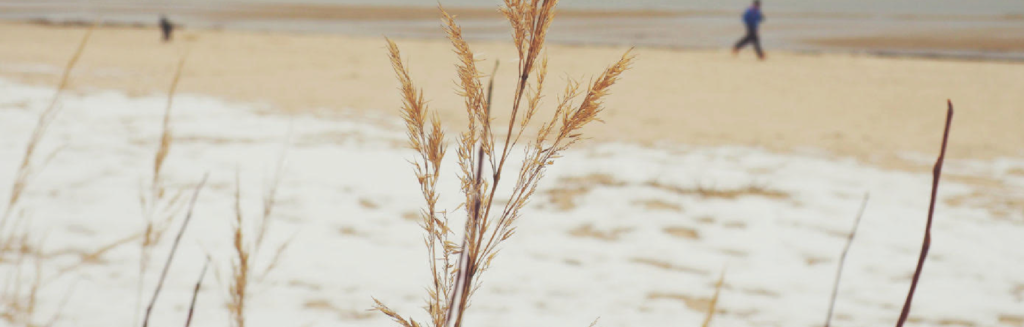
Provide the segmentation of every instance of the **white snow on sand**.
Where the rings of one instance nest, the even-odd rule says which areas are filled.
[[[599,326],[699,326],[719,273],[727,267],[716,326],[820,326],[824,319],[838,258],[864,192],[872,195],[847,261],[836,310],[835,326],[891,325],[898,317],[920,249],[931,184],[931,174],[887,170],[823,155],[779,154],[743,147],[697,148],[678,146],[643,147],[630,144],[587,144],[558,160],[524,214],[515,237],[506,243],[476,296],[467,317],[469,326],[586,326],[600,316]],[[374,296],[398,311],[423,320],[427,265],[420,227],[409,216],[423,205],[409,161],[413,158],[397,116],[365,117],[334,113],[289,116],[258,105],[227,103],[208,97],[185,94],[175,98],[173,120],[175,141],[166,164],[166,179],[176,187],[190,187],[207,171],[211,179],[201,196],[155,312],[152,326],[181,326],[206,252],[215,262],[201,293],[194,326],[225,326],[234,183],[236,170],[240,175],[247,218],[257,218],[264,181],[270,175],[291,128],[292,134],[274,223],[267,240],[272,247],[293,239],[278,269],[256,283],[249,309],[249,326],[394,326],[387,318],[369,310]],[[143,221],[138,197],[150,174],[166,98],[158,95],[130,99],[118,91],[65,95],[62,112],[43,144],[44,150],[64,147],[28,191],[22,204],[34,233],[53,256],[44,267],[44,277],[78,261],[79,255],[141,231]],[[950,178],[941,182],[932,245],[912,311],[912,326],[1019,326],[1024,323],[1024,221],[1024,159],[950,163],[948,173],[1004,183],[997,195],[992,186]],[[139,246],[133,242],[47,285],[40,296],[39,320],[50,317],[69,290],[73,290],[58,326],[129,326],[134,315]],[[54,91],[0,80],[0,185],[4,199],[32,127]],[[443,207],[454,210],[459,200],[453,147],[441,187]],[[146,280],[149,295],[170,245],[170,236],[160,246]],[[4,277],[12,270],[9,263],[0,267]],[[465,213],[452,210],[455,221]]]

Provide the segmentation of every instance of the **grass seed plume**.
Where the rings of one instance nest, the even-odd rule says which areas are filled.
[[[566,150],[582,138],[581,129],[597,119],[603,108],[603,99],[634,58],[628,51],[584,89],[579,82],[570,80],[558,100],[552,118],[541,125],[535,140],[524,146],[526,156],[519,171],[513,172],[515,179],[508,203],[495,205],[494,200],[511,152],[516,149],[522,135],[540,107],[542,86],[547,72],[547,59],[541,59],[548,29],[555,16],[556,0],[534,1],[506,0],[500,10],[510,24],[519,61],[508,126],[503,127],[504,139],[500,142],[492,128],[490,86],[485,94],[476,58],[454,17],[440,7],[443,28],[457,56],[457,92],[463,98],[469,125],[457,138],[456,156],[460,169],[459,177],[467,219],[460,244],[455,242],[456,232],[448,222],[446,211],[437,209],[437,183],[447,146],[444,133],[437,115],[428,109],[422,92],[415,87],[397,45],[388,38],[389,57],[401,86],[402,115],[406,125],[409,143],[419,156],[413,163],[426,206],[421,213],[431,278],[426,309],[430,316],[429,327],[460,327],[475,290],[480,286],[480,279],[499,251],[499,245],[515,233],[515,223],[535,190],[547,167]],[[376,309],[406,327],[421,326],[418,322],[401,315],[376,300]]]

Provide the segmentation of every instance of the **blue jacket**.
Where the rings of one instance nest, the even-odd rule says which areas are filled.
[[[765,19],[761,13],[760,9],[752,6],[746,10],[743,15],[743,20],[745,24],[749,27],[755,28]]]

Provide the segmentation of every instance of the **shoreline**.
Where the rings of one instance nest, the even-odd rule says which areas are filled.
[[[844,49],[831,49],[800,47],[794,48],[771,49],[767,50],[773,52],[809,55],[859,55],[887,58],[902,58],[928,60],[982,62],[1024,63],[1024,53],[1017,53],[1010,51],[954,50],[930,51],[927,47],[913,46],[903,49],[892,49],[881,46],[895,39],[882,36],[850,38],[841,37],[818,39],[806,39],[806,43],[819,44],[830,44],[848,47]],[[14,20],[0,20],[1,23],[36,25],[51,28],[86,28],[93,25],[92,21],[78,20],[52,20],[45,18],[26,18]],[[221,31],[226,30],[240,32],[267,33],[280,33],[304,35],[336,35],[352,37],[367,37],[367,35],[356,35],[319,31],[300,31],[252,29],[226,29],[222,27],[193,27],[183,26],[179,33],[193,31]],[[696,46],[661,44],[643,44],[632,47],[676,51],[720,51],[727,48],[711,46]],[[631,45],[618,42],[599,42],[552,40],[552,44],[573,47],[622,47]],[[152,29],[157,27],[156,23],[102,21],[97,26],[105,28],[143,29]],[[482,42],[497,42],[502,40],[467,36],[466,40]],[[405,38],[444,40],[443,36],[426,37],[418,35]],[[1024,52],[1024,43],[1011,43],[1019,47]]]
[[[1024,31],[1018,27],[1024,20],[1024,15],[1006,13],[997,15],[901,14],[836,13],[830,12],[771,12],[762,33],[763,42],[769,51],[778,50],[797,52],[847,53],[930,58],[1024,62]],[[0,3],[0,21],[57,25],[88,25],[101,15],[106,26],[154,27],[158,13],[168,13],[173,21],[186,29],[273,32],[367,36],[389,35],[422,38],[437,38],[437,8],[415,6],[306,4],[192,4],[188,5],[146,4],[99,4],[76,6],[48,3],[36,4]],[[686,50],[727,48],[743,33],[735,12],[722,10],[679,10],[562,8],[548,40],[553,44],[627,46]],[[508,39],[504,20],[496,9],[481,7],[449,7],[448,10],[460,18],[467,39],[481,41],[500,41]]]

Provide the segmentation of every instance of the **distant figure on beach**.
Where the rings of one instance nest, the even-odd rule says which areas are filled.
[[[168,19],[165,15],[160,15],[159,26],[162,32],[164,42],[168,42],[171,41],[172,34],[174,26]]]
[[[737,42],[733,48],[733,54],[737,55],[740,50],[749,43],[753,43],[754,48],[760,60],[764,60],[765,56],[761,47],[758,30],[759,25],[763,22],[764,18],[763,14],[761,12],[761,5],[760,0],[755,0],[751,6],[745,11],[742,17],[746,28],[746,35]]]

